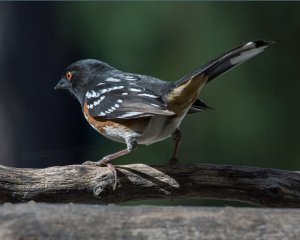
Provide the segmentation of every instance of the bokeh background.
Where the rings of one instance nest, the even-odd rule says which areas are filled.
[[[106,155],[125,147],[101,136],[88,125],[81,112],[80,105],[74,97],[64,91],[54,91],[53,87],[59,79],[64,68],[71,63],[80,59],[93,58],[102,60],[124,71],[141,73],[154,76],[166,80],[175,80],[220,54],[249,40],[264,39],[276,41],[274,45],[258,56],[208,84],[201,93],[201,97],[213,110],[188,116],[181,125],[183,140],[179,156],[182,162],[199,163],[237,164],[297,170],[300,168],[300,112],[299,108],[300,98],[300,47],[300,3],[296,2],[86,2],[22,3],[0,3],[0,164],[19,167],[42,167],[81,163],[87,160],[97,160]],[[155,164],[168,162],[173,147],[171,139],[148,146],[140,146],[137,151],[116,161],[117,164],[140,163]],[[227,204],[223,202],[191,201],[157,202],[161,204]]]

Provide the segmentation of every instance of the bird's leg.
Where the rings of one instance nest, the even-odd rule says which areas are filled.
[[[178,152],[182,137],[181,138],[181,133],[179,129],[178,128],[172,133],[172,137],[173,139],[175,144],[174,147],[172,156],[169,162],[169,163],[173,165],[175,164],[179,164],[179,161],[177,157]]]
[[[117,181],[117,175],[116,168],[110,163],[112,160],[127,154],[131,152],[137,148],[137,143],[135,139],[129,138],[131,139],[126,139],[127,148],[112,154],[106,156],[97,162],[88,161],[83,163],[83,165],[87,165],[104,166],[108,167],[112,172],[114,176],[115,179],[114,190],[116,189]]]

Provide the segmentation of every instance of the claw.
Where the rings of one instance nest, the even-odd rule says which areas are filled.
[[[107,167],[108,167],[109,171],[110,169],[114,177],[115,182],[114,183],[113,190],[115,190],[117,186],[117,174],[116,169],[112,164],[108,163],[107,163],[105,158],[101,159],[101,160],[97,162],[89,161],[84,162],[82,165],[94,166]]]
[[[99,166],[99,162],[87,161],[81,164],[84,165],[95,166]]]
[[[169,164],[174,165],[174,164],[178,164],[179,163],[179,159],[177,157],[173,157],[169,160]]]
[[[173,157],[169,160],[169,164],[173,167],[180,169],[181,168],[179,160],[177,157]]]
[[[117,186],[117,174],[116,169],[112,164],[108,163],[105,165],[111,170],[114,177],[115,181],[113,188],[113,190],[115,190]]]
[[[108,163],[109,159],[108,157],[107,159],[107,156],[103,158],[97,163],[101,166],[105,166],[108,167],[111,171],[114,177],[115,181],[113,188],[113,190],[115,190],[117,185],[117,174],[116,169],[112,164]]]
[[[125,139],[127,146],[127,148],[112,154],[106,156],[101,159],[100,161],[96,162],[91,162],[89,161],[84,163],[85,165],[104,166],[108,167],[111,171],[114,177],[115,181],[113,188],[113,190],[115,190],[117,185],[117,174],[116,169],[112,164],[108,163],[114,159],[127,154],[133,151],[137,147],[137,143],[135,138],[127,138]]]

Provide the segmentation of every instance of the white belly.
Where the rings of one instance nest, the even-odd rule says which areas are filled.
[[[164,140],[170,137],[174,131],[178,128],[185,114],[182,116],[170,119],[170,117],[164,116],[153,116],[149,122],[146,128],[143,132],[137,139],[138,144],[143,144],[147,145],[160,141]]]

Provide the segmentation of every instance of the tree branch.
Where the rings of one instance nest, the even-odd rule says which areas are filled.
[[[241,166],[219,165],[182,165],[180,169],[164,165],[150,166],[139,164],[127,165],[117,166],[118,180],[117,190],[113,190],[114,179],[110,170],[105,167],[98,167],[79,165],[74,165],[59,167],[51,167],[43,169],[23,169],[0,166],[0,202],[20,202],[32,200],[47,202],[70,202],[93,203],[113,203],[139,199],[161,198],[189,198],[200,199],[207,198],[214,199],[235,200],[263,206],[276,207],[300,207],[300,173],[290,171]]]

